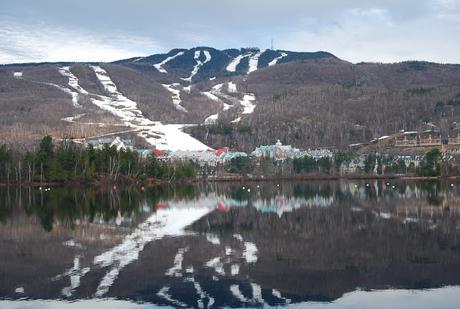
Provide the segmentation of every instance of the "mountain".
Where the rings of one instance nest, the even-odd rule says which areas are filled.
[[[390,64],[368,63],[351,64],[327,52],[294,52],[278,50],[261,50],[254,48],[219,50],[208,47],[197,47],[190,49],[174,49],[167,53],[121,60],[111,63],[52,63],[0,65],[0,141],[20,147],[27,148],[45,134],[78,138],[99,136],[109,134],[130,136],[138,146],[153,145],[160,149],[182,149],[197,150],[227,146],[247,151],[261,144],[271,144],[277,139],[301,148],[325,146],[344,147],[403,130],[418,130],[430,123],[442,126],[448,134],[455,135],[460,103],[460,65],[412,61]]]

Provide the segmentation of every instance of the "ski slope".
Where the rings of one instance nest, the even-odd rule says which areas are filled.
[[[240,64],[241,60],[247,57],[251,56],[251,53],[250,53],[243,55],[239,55],[236,57],[227,65],[226,70],[226,71],[231,72],[235,72],[238,65]]]
[[[253,113],[256,106],[255,101],[256,99],[254,94],[244,94],[243,98],[240,102],[243,107],[243,111],[242,114],[251,114]]]
[[[260,51],[255,54],[251,55],[249,59],[249,68],[247,74],[249,74],[257,70],[258,68],[258,64],[259,58],[262,53],[261,51]]]
[[[58,70],[60,74],[69,79],[68,83],[70,87],[71,87],[79,93],[82,94],[88,94],[88,92],[82,88],[79,84],[79,81],[77,77],[70,71],[70,67],[69,66],[65,66],[58,69]]]
[[[164,67],[162,67],[170,61],[178,57],[183,55],[185,53],[182,51],[172,56],[167,57],[166,59],[159,63],[153,65],[159,72],[164,73],[168,73]]]
[[[201,52],[200,50],[196,50],[194,54],[194,58],[196,62],[196,64],[193,69],[190,76],[187,78],[181,78],[181,79],[190,83],[192,82],[193,77],[197,74],[199,70],[204,64],[208,63],[212,59],[210,54],[208,50],[203,50],[203,54],[205,55],[205,59],[203,62],[200,60]]]
[[[279,60],[280,60],[285,57],[289,55],[288,54],[283,52],[282,51],[281,55],[275,58],[267,65],[272,66],[273,66],[277,64]]]
[[[162,86],[172,94],[171,98],[174,105],[175,105],[176,109],[183,112],[187,112],[187,111],[184,107],[180,105],[182,102],[182,100],[180,96],[180,90],[179,90],[174,87],[177,87],[181,85],[178,83],[174,83],[172,84],[162,84]]]
[[[227,88],[229,93],[236,93],[237,91],[237,87],[235,83],[233,82],[229,82],[228,84],[228,88]]]
[[[146,140],[150,144],[156,147],[157,149],[174,151],[179,150],[189,150],[194,151],[209,150],[209,147],[182,131],[187,125],[179,124],[163,124],[158,121],[153,121],[145,117],[141,111],[137,108],[137,103],[129,99],[119,92],[116,86],[105,70],[98,66],[91,66],[95,73],[98,79],[110,95],[110,96],[93,95],[91,99],[92,103],[118,117],[123,121],[125,125],[138,130],[138,135]]]

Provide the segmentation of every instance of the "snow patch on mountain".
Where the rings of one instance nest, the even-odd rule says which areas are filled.
[[[237,87],[235,83],[233,82],[229,82],[228,84],[228,88],[227,88],[229,93],[236,93],[237,91]]]
[[[205,55],[205,59],[203,62],[200,60],[201,52],[200,50],[196,50],[194,54],[194,58],[196,62],[196,64],[193,69],[190,76],[187,78],[181,78],[181,79],[190,83],[192,82],[192,78],[197,74],[199,70],[202,66],[210,61],[211,61],[211,56],[208,50],[203,50],[203,54]]]
[[[221,100],[215,95],[211,92],[207,91],[209,92],[201,92],[203,95],[214,101],[218,101],[217,102]]]
[[[240,102],[243,107],[243,111],[242,114],[251,114],[253,113],[256,106],[256,104],[254,103],[256,99],[254,94],[245,94]]]
[[[223,111],[229,110],[232,106],[233,105],[228,104],[221,100],[221,98],[229,99],[233,99],[231,97],[226,95],[222,93],[222,89],[224,84],[220,83],[222,84],[218,84],[212,87],[211,91],[211,95],[212,94],[220,99],[222,104],[223,104]]]
[[[167,57],[166,59],[159,63],[153,65],[159,72],[164,73],[168,73],[164,67],[162,67],[170,61],[178,57],[183,55],[185,53],[182,51],[172,56]]]
[[[79,81],[77,77],[70,71],[70,67],[68,66],[63,66],[65,67],[60,67],[58,70],[60,74],[68,78],[68,82],[69,86],[76,90],[78,93],[83,94],[88,94],[88,92],[79,85]]]
[[[122,95],[117,89],[116,85],[112,81],[105,70],[97,66],[92,66],[99,80],[110,93],[110,97],[97,95],[92,100],[93,103],[102,109],[107,111],[118,117],[124,122],[126,126],[137,129],[139,131],[138,135],[146,140],[150,144],[161,150],[209,150],[209,147],[182,131],[187,125],[179,124],[163,124],[159,122],[155,122],[145,117],[138,108],[136,103]]]
[[[171,96],[173,104],[175,105],[176,109],[183,112],[187,112],[187,111],[184,107],[180,105],[182,101],[181,97],[180,96],[180,90],[179,90],[174,87],[177,87],[181,85],[178,83],[174,83],[172,84],[162,84],[163,87],[171,93],[172,93],[172,96]]]
[[[141,130],[140,135],[150,144],[161,150],[165,150],[176,151],[180,150],[201,151],[211,150],[211,148],[202,143],[188,134],[183,132],[182,130],[191,125],[179,124],[165,124],[157,123],[155,126],[148,130],[142,131]]]
[[[285,57],[289,55],[288,54],[283,52],[281,52],[281,55],[275,58],[267,65],[272,66],[273,66],[277,64],[279,60],[280,60]]]
[[[204,92],[200,92],[204,95],[210,99],[220,104],[218,105],[223,107],[223,111],[229,110],[233,105],[228,104],[223,101],[222,98],[229,99],[234,99],[229,96],[222,93],[222,89],[224,84],[221,83],[216,85],[212,87],[211,91]],[[218,113],[211,115],[205,119],[204,123],[207,124],[211,124],[216,123],[216,122],[219,117],[219,113]]]
[[[262,53],[261,51],[258,52],[250,56],[249,61],[249,68],[247,74],[249,74],[257,70],[258,68],[258,64],[259,58]]]
[[[215,124],[217,122],[219,115],[219,113],[215,113],[217,114],[214,114],[206,118],[204,122],[206,124]]]
[[[238,65],[240,64],[241,60],[247,57],[250,57],[251,55],[251,53],[250,53],[243,55],[239,55],[236,57],[227,65],[226,70],[229,72],[235,72]]]

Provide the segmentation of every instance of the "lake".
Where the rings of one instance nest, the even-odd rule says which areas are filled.
[[[260,182],[157,186],[141,192],[140,188],[82,189],[0,187],[0,308],[149,308],[156,307],[211,308],[232,307],[357,308],[458,308],[460,289],[460,182],[399,181],[360,181]]]

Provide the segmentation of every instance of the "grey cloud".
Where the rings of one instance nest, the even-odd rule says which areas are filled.
[[[384,1],[340,0],[307,1],[303,0],[239,0],[227,1],[205,0],[186,1],[182,0],[157,1],[145,0],[116,1],[112,0],[90,0],[67,1],[47,0],[15,0],[4,3],[0,9],[0,17],[12,20],[24,32],[27,28],[41,26],[43,33],[58,27],[63,38],[69,33],[81,39],[90,38],[88,44],[95,44],[95,48],[111,49],[113,56],[120,54],[133,56],[167,51],[172,48],[205,45],[222,48],[252,46],[269,47],[271,38],[275,39],[276,47],[282,49],[313,50],[328,50],[349,61],[394,61],[423,58],[429,60],[448,62],[460,62],[460,57],[450,50],[460,46],[453,38],[459,34],[460,0],[388,0]],[[14,58],[10,48],[1,52]],[[61,43],[73,45],[70,38]],[[21,41],[21,34],[11,40]],[[22,46],[20,41],[12,45]],[[439,46],[445,46],[446,50],[440,50]],[[38,47],[38,54],[44,53]],[[35,46],[28,44],[32,51]],[[0,22],[0,30],[5,26]],[[0,46],[4,39],[0,38]]]

